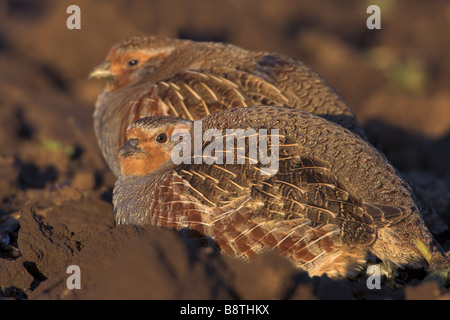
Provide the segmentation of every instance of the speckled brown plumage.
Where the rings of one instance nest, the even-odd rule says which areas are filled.
[[[227,44],[173,39],[153,36],[134,36],[113,46],[104,62],[91,73],[91,77],[108,78],[108,83],[97,101],[94,116],[95,129],[104,158],[114,173],[118,175],[120,171],[116,153],[125,140],[125,131],[129,124],[145,116],[152,115],[167,115],[195,120],[221,110],[258,105],[278,105],[300,109],[322,116],[343,126],[362,136],[363,132],[350,109],[326,82],[318,75],[299,61],[277,53],[247,51],[236,46]]]
[[[128,130],[129,141],[120,149],[121,164],[128,169],[117,179],[113,199],[116,224],[150,224],[166,228],[195,230],[218,245],[223,252],[246,259],[274,247],[312,275],[328,274],[334,276],[352,274],[366,259],[369,251],[382,260],[398,265],[426,265],[425,260],[414,244],[414,240],[420,240],[433,252],[437,252],[431,236],[422,220],[411,189],[382,155],[362,139],[344,128],[304,111],[274,107],[249,107],[217,113],[202,119],[203,131],[215,127],[225,134],[227,129],[279,129],[279,171],[271,175],[262,175],[263,164],[205,164],[174,164],[169,157],[157,160],[146,172],[139,169],[143,164],[173,149],[177,142],[168,140],[157,144],[157,136],[167,134],[177,128],[192,131],[192,121],[168,117],[149,117],[136,121]]]

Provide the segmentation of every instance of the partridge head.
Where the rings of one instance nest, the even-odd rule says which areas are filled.
[[[114,45],[110,50],[104,62],[98,66],[90,73],[89,78],[103,78],[107,80],[105,91],[113,92],[138,81],[153,67],[159,67],[165,58],[169,55],[177,41],[176,39],[160,38],[152,38],[146,41],[147,37],[131,37]]]
[[[134,36],[114,45],[109,52],[104,63],[94,69],[90,76],[94,78],[104,78],[107,82],[106,87],[97,100],[94,115],[94,126],[103,155],[109,166],[116,175],[121,172],[117,156],[119,148],[126,142],[126,129],[133,122],[145,116],[164,115],[196,120],[213,113],[228,109],[259,105],[276,105],[305,110],[328,119],[364,137],[364,134],[353,113],[325,80],[298,60],[277,53],[249,51],[230,44],[207,42],[199,42],[153,36]]]
[[[179,230],[188,229],[197,232],[226,254],[245,259],[249,259],[268,250],[275,249],[290,259],[296,265],[314,275],[344,276],[354,274],[371,253],[387,263],[395,265],[427,266],[427,262],[416,243],[422,243],[435,254],[438,250],[431,235],[422,220],[419,209],[410,188],[381,154],[358,136],[333,123],[304,111],[278,107],[249,107],[218,112],[199,120],[202,126],[192,120],[163,116],[154,116],[141,119],[129,126],[127,133],[128,140],[120,150],[119,155],[122,172],[116,183],[113,198],[116,224],[147,224]],[[268,140],[269,151],[276,153],[277,170],[267,174],[268,163],[262,163],[260,154],[251,156],[251,144],[257,141],[242,132],[251,132]],[[181,150],[192,151],[181,161],[173,155]],[[201,137],[201,149],[194,140]],[[215,130],[214,138],[206,133]],[[211,148],[213,143],[224,148]],[[240,156],[246,161],[238,162]]]
[[[173,149],[178,142],[171,139],[176,131],[189,131],[192,125],[192,121],[178,118],[159,116],[154,116],[145,122],[145,126],[140,123],[136,123],[135,126],[131,126],[127,131],[128,140],[119,151],[119,156],[121,168],[121,173],[125,175],[137,175],[144,176],[149,174],[170,160]]]

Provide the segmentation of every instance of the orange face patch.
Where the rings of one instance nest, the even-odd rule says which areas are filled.
[[[146,62],[150,59],[157,57],[164,57],[169,54],[166,52],[153,52],[151,53],[143,51],[126,52],[121,54],[113,50],[108,55],[106,60],[110,62],[110,72],[115,75],[116,82],[108,87],[110,91],[119,89],[128,85],[132,82],[130,75],[131,71],[140,68]],[[129,63],[132,60],[136,60],[138,62],[134,65],[130,67]]]
[[[120,159],[121,171],[123,175],[136,175],[143,176],[149,174],[170,159],[170,153],[165,152],[161,152],[161,150],[155,150],[151,153],[145,154],[145,156],[141,156],[135,157],[132,156]]]

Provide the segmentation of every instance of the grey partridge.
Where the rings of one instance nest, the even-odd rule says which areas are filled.
[[[151,116],[136,121],[127,130],[127,141],[119,151],[122,174],[117,179],[113,195],[114,215],[117,224],[147,224],[179,230],[192,230],[210,241],[226,254],[247,259],[271,249],[276,249],[311,275],[327,274],[332,277],[353,275],[366,260],[369,253],[375,254],[380,260],[397,265],[426,266],[426,260],[416,244],[421,243],[434,254],[439,251],[424,223],[410,187],[396,172],[386,158],[360,137],[338,125],[304,111],[273,106],[232,109],[212,114],[198,121],[165,116]],[[251,149],[251,143],[259,141],[258,147],[263,147],[264,140],[249,140],[252,135],[266,138],[269,153],[276,156],[269,163]]]
[[[97,100],[94,115],[94,126],[102,153],[108,165],[117,176],[120,172],[117,154],[120,147],[125,141],[125,129],[133,122],[145,116],[156,115],[167,115],[195,120],[221,110],[258,105],[277,105],[305,110],[333,121],[351,130],[360,135],[364,135],[353,113],[329,85],[316,73],[299,61],[278,53],[248,51],[233,45],[220,43],[190,41],[153,36],[134,36],[116,44],[112,47],[104,62],[92,71],[90,77],[107,79],[106,87]]]

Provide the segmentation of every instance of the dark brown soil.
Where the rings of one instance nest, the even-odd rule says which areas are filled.
[[[73,1],[4,0],[0,5],[0,298],[25,299],[450,299],[450,291],[445,285],[423,280],[426,274],[420,271],[400,270],[394,281],[383,280],[381,289],[369,290],[366,285],[367,275],[363,272],[357,279],[331,280],[327,276],[311,278],[274,252],[245,263],[219,254],[210,248],[200,246],[181,233],[149,227],[115,226],[112,213],[111,197],[115,179],[103,163],[93,131],[92,116],[94,103],[105,83],[86,80],[90,70],[102,61],[111,45],[128,36],[139,33],[228,42],[253,50],[277,51],[296,57],[317,71],[335,88],[354,111],[372,143],[383,152],[412,185],[424,209],[424,218],[431,231],[447,252],[450,248],[450,78],[450,3],[446,1],[381,1],[382,30],[366,29],[366,2],[321,0],[225,1],[196,0],[150,1],[76,1],[81,9],[81,30],[68,30],[66,9]],[[68,265],[78,265],[81,271],[81,289],[67,289]]]

